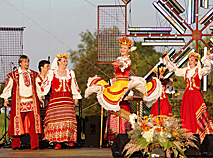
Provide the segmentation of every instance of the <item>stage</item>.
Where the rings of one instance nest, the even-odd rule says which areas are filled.
[[[111,148],[101,148],[103,149],[98,148],[94,148],[82,147],[83,148],[64,149],[59,150],[51,149],[32,150],[28,149],[16,150],[14,150],[10,148],[0,148],[0,157],[5,158],[14,158],[25,157],[32,158],[36,157],[49,158],[62,158],[60,157],[67,158],[112,158]]]

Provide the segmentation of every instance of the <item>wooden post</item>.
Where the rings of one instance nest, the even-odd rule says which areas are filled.
[[[102,148],[102,137],[103,133],[102,135],[103,131],[102,132],[103,128],[103,107],[101,105],[101,125],[100,129],[101,127],[100,132],[100,148]]]
[[[139,103],[138,102],[140,101],[137,101],[136,106],[137,104],[137,121],[138,123],[139,113]]]

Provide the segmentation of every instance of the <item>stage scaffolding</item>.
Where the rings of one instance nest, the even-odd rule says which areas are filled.
[[[119,38],[125,36],[127,28],[126,27],[127,20],[126,17],[126,5],[106,5],[102,6],[98,6],[98,63],[101,64],[108,64],[112,62],[114,60],[120,55],[119,50],[120,46],[118,42]]]
[[[7,74],[13,71],[14,67],[14,66],[18,66],[18,60],[21,55],[23,55],[23,35],[24,27],[0,27],[0,68],[0,84],[6,83],[5,82],[7,78]]]

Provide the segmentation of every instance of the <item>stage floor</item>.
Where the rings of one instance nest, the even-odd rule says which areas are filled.
[[[94,148],[82,147],[83,148],[65,149],[58,150],[50,149],[32,150],[28,149],[18,150],[13,150],[10,148],[0,148],[0,157],[3,158],[9,158],[7,157],[14,158],[18,158],[22,157],[35,158],[39,157],[46,158],[113,158],[112,156],[111,149],[109,148],[101,148],[103,149],[98,148]]]

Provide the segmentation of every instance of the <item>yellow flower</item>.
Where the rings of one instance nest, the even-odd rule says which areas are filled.
[[[175,132],[172,133],[174,134],[172,135],[177,136],[177,133]]]
[[[144,116],[143,118],[144,120],[148,119],[148,116]]]

